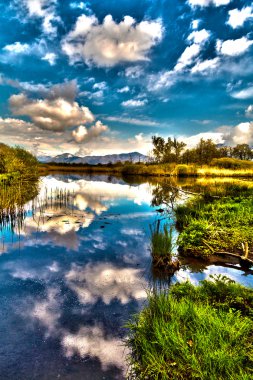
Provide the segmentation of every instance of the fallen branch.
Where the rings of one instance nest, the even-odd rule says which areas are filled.
[[[227,252],[213,252],[214,255],[223,256],[229,256],[234,257],[245,263],[247,263],[251,265],[253,265],[253,260],[250,259],[244,256],[242,256],[238,254]]]

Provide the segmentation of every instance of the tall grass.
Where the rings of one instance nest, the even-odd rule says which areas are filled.
[[[151,252],[153,259],[154,260],[158,260],[157,259],[166,257],[170,262],[172,258],[173,242],[173,227],[168,225],[169,224],[165,223],[161,226],[161,220],[157,220],[153,225],[150,225],[151,237]]]
[[[202,286],[195,287],[189,283],[172,285],[171,291],[150,292],[147,305],[127,326],[130,330],[126,344],[130,349],[130,368],[129,379],[150,380],[165,380],[169,379],[180,380],[190,379],[213,380],[225,380],[252,379],[253,375],[253,320],[252,310],[253,304],[253,290],[219,280],[216,284],[205,280]],[[244,304],[249,304],[251,311],[245,310]]]

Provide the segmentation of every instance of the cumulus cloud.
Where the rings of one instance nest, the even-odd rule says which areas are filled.
[[[30,99],[23,93],[16,95],[12,95],[9,100],[11,110],[14,115],[23,115],[28,116],[37,127],[45,130],[62,131],[68,128],[94,121],[94,117],[90,110],[86,107],[80,106],[77,102],[59,97],[51,99]]]
[[[110,14],[104,18],[102,25],[94,15],[89,16],[81,15],[77,20],[74,29],[68,33],[62,42],[62,49],[68,56],[71,63],[73,63],[84,60],[88,65],[93,64],[104,67],[111,67],[123,62],[134,62],[142,60],[148,60],[148,54],[151,48],[161,41],[163,29],[162,24],[160,20],[148,21],[144,21],[137,23],[135,19],[129,16],[125,16],[123,20],[119,23],[115,22]]]
[[[227,132],[224,135],[225,142],[230,145],[243,144],[247,144],[252,145],[253,143],[253,122],[244,122],[239,124],[233,128],[229,128]]]
[[[238,56],[246,52],[251,45],[253,44],[253,41],[244,36],[242,38],[234,40],[226,40],[224,41],[218,40],[216,46],[217,51],[223,55],[232,56]]]
[[[210,5],[217,7],[224,5],[225,5],[229,4],[231,0],[189,0],[189,4],[193,7],[198,6],[203,7],[212,6]]]
[[[129,99],[131,100],[123,101],[122,104],[121,102],[122,106],[127,107],[140,107],[144,106],[147,102],[147,99],[140,100],[138,99]]]
[[[253,18],[253,10],[252,6],[246,6],[248,7],[243,7],[241,10],[237,9],[230,10],[229,13],[228,11],[229,17],[227,23],[229,25],[234,29],[238,28],[243,26],[246,21],[252,18]]]
[[[108,127],[101,122],[102,121],[97,121],[94,125],[89,128],[84,127],[86,126],[81,125],[75,130],[72,132],[72,136],[77,143],[82,143],[80,142],[86,143],[90,142],[92,140],[97,138],[102,135],[102,134],[108,130]]]

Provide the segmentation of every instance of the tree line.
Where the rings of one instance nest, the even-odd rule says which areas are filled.
[[[180,163],[185,164],[196,163],[201,165],[208,164],[214,159],[221,158],[234,158],[242,160],[249,160],[253,159],[253,152],[248,144],[239,144],[234,147],[226,146],[218,146],[210,139],[201,139],[195,148],[189,149],[185,149],[187,144],[174,138],[169,137],[166,141],[164,138],[157,136],[152,136],[152,142],[153,146],[152,155],[153,160],[157,163]]]
[[[30,153],[24,149],[18,146],[14,147],[10,147],[5,144],[0,143],[0,174],[11,174],[15,173],[21,176],[26,178],[33,179],[37,177],[38,173],[38,162],[36,158]]]

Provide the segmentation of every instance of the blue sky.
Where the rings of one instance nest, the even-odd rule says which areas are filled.
[[[146,154],[150,149],[151,136],[155,134],[180,138],[192,146],[202,137],[233,145],[240,143],[253,143],[253,45],[253,6],[250,1],[216,0],[120,0],[91,1],[51,0],[13,0],[8,2],[0,0],[0,140],[11,145],[19,144],[39,155],[54,155],[66,152],[83,155],[117,153],[137,150]]]

